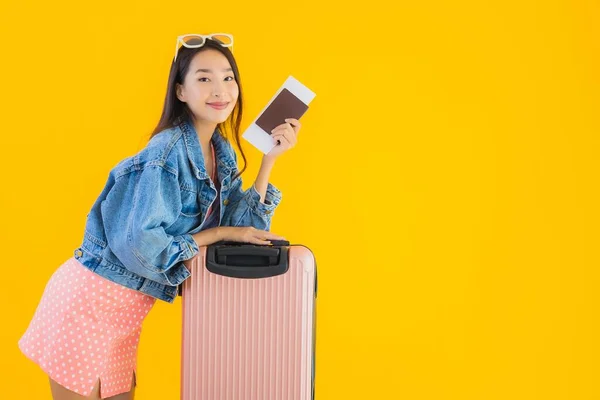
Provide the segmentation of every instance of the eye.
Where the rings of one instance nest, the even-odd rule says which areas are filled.
[[[226,80],[233,81],[235,78],[233,76],[229,76],[225,78]],[[229,79],[230,78],[232,79]]]
[[[208,78],[204,77],[200,78],[199,77],[198,81],[205,82],[207,82],[203,80],[205,79],[208,80]]]

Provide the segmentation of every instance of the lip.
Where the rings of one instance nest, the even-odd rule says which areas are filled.
[[[227,107],[229,103],[227,102],[215,102],[213,103],[207,103],[207,105],[213,108],[220,110],[227,108]]]

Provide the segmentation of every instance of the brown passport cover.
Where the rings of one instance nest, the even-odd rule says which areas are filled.
[[[283,88],[282,90],[265,110],[255,123],[269,134],[276,127],[284,123],[286,118],[292,118],[299,119],[307,111],[308,106],[287,89]]]

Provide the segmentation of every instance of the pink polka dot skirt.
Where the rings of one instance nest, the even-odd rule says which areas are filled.
[[[46,286],[30,324],[18,343],[19,348],[26,356],[37,364],[55,381],[68,389],[84,396],[90,395],[96,383],[100,379],[101,399],[130,391],[137,365],[137,349],[143,321],[155,302],[155,298],[117,284],[94,273],[81,264],[76,258],[72,257],[60,266],[51,277]]]

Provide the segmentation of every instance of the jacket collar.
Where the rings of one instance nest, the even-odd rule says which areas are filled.
[[[185,120],[178,125],[183,135],[188,157],[194,169],[197,179],[207,179],[209,176],[206,170],[202,149],[197,133],[194,126],[189,120]],[[217,127],[212,135],[211,140],[215,150],[215,154],[218,161],[219,170],[223,175],[228,174],[233,170],[237,169],[236,162],[232,154],[233,150],[230,146],[226,139],[220,132]]]

